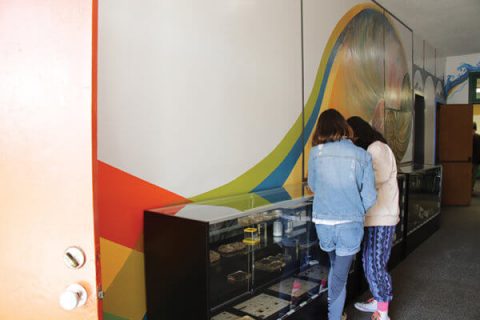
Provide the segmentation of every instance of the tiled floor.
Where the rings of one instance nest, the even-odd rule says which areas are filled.
[[[390,316],[392,320],[480,320],[480,181],[477,182],[471,206],[467,207],[450,207],[442,208],[442,217],[440,230],[435,233],[394,269],[392,273],[394,290],[394,299],[390,308]],[[326,319],[326,311],[319,306],[312,305],[294,320],[317,320]],[[350,320],[366,320],[370,319],[371,314],[359,312],[349,305],[347,311]],[[368,298],[370,293],[366,292],[361,298]]]
[[[392,320],[480,320],[480,181],[477,182],[471,206],[467,207],[447,207],[442,209],[442,217],[441,228],[394,269],[392,273],[394,289],[394,300],[391,305],[390,315]],[[370,315],[359,312],[350,305],[348,309],[349,319],[354,320],[370,319]]]

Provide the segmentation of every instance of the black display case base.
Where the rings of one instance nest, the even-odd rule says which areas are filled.
[[[410,233],[407,237],[406,246],[406,254],[408,255],[426,240],[434,233],[440,228],[440,218],[441,214],[437,214],[437,215],[428,221],[423,225],[414,231]]]

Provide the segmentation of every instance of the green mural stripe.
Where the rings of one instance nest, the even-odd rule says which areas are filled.
[[[128,320],[128,319],[123,317],[117,316],[113,314],[105,312],[103,314],[103,319],[106,320]]]
[[[300,115],[297,119],[294,124],[274,150],[256,165],[245,173],[232,181],[224,185],[210,191],[191,198],[189,199],[195,202],[225,196],[249,192],[259,184],[272,172],[273,172],[289,153],[296,141],[302,135],[302,116]]]

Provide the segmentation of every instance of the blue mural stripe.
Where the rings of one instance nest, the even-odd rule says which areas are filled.
[[[291,200],[291,197],[289,193],[283,188],[277,188],[279,189],[275,189],[275,192],[271,194],[267,194],[263,192],[256,193],[258,196],[272,203],[277,202],[285,201],[287,200]]]
[[[311,134],[317,121],[324,95],[331,69],[340,45],[343,41],[344,36],[344,32],[342,32],[335,44],[330,55],[326,66],[318,96],[316,100],[314,108],[311,115],[308,120],[303,131],[304,140],[301,135],[299,136],[292,148],[280,165],[256,187],[251,192],[255,192],[278,187],[278,186],[282,186],[290,174],[298,159],[303,151],[308,138]]]
[[[445,89],[444,89],[448,96],[451,93],[452,89],[461,84],[468,79],[468,74],[464,74],[459,77],[455,79],[452,81],[451,79],[447,79],[447,83],[445,85]]]

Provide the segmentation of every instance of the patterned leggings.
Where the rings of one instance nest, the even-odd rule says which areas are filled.
[[[387,271],[387,264],[390,257],[395,230],[395,226],[375,226],[375,227],[366,227],[363,250],[363,268],[372,294],[376,301],[383,302],[389,302],[393,299],[392,288],[392,282],[390,274]]]

